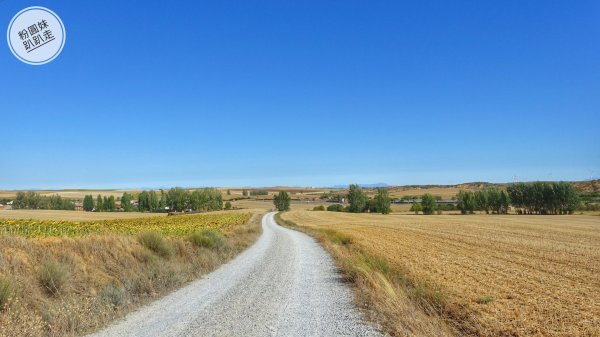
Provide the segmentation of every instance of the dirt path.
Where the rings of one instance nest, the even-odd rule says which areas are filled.
[[[274,213],[268,213],[262,220],[263,234],[253,246],[233,260],[207,276],[133,313],[91,337],[116,336],[286,336],[381,336],[376,330],[361,322],[360,315],[353,306],[351,291],[342,283],[329,255],[308,235],[278,226],[273,219]]]

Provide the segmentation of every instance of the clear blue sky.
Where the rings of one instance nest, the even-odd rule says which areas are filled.
[[[66,25],[67,41],[61,56],[45,66],[29,66],[13,57],[3,37],[0,52],[0,132],[2,139],[0,162],[0,189],[203,186],[333,185],[350,183],[437,184],[476,181],[500,182],[542,179],[583,180],[600,173],[600,2],[594,1],[338,1],[29,1],[0,0],[0,27],[5,30],[14,14],[30,5],[46,6],[56,12]]]

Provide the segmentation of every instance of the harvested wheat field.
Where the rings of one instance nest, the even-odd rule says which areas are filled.
[[[345,240],[362,253],[383,259],[390,267],[400,272],[402,281],[413,289],[434,289],[433,298],[440,307],[436,312],[448,326],[448,330],[438,335],[525,336],[600,336],[600,216],[527,216],[509,215],[503,216],[481,215],[462,216],[458,215],[424,216],[420,215],[381,215],[304,211],[292,211],[283,214],[282,218],[302,227],[331,230],[350,238]],[[415,325],[394,322],[390,330],[393,335],[409,335]],[[340,247],[330,249],[334,256],[344,256],[352,253],[340,253]],[[424,335],[435,333],[435,329],[444,329],[439,326],[428,330]],[[396,320],[401,321],[406,318],[397,315]],[[408,296],[415,300],[420,296]]]

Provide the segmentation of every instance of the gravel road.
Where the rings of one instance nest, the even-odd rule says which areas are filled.
[[[259,336],[317,336],[321,337],[340,336],[382,336],[376,330],[362,322],[360,315],[353,306],[351,291],[342,282],[329,255],[309,236],[277,225],[274,219],[274,213],[269,213],[262,218],[263,233],[256,243],[233,260],[213,272],[181,289],[134,312],[105,329],[89,336],[97,337],[120,336],[134,337],[165,336],[242,336],[246,337]]]

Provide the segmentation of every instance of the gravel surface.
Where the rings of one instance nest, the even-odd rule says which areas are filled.
[[[382,336],[376,330],[362,322],[360,315],[353,306],[351,291],[343,284],[330,256],[309,236],[277,225],[274,220],[274,213],[268,213],[262,220],[263,233],[256,243],[233,260],[213,272],[183,288],[132,313],[105,329],[90,336],[96,337],[135,336],[143,337],[152,336],[246,336],[317,336],[321,337],[338,336]]]

